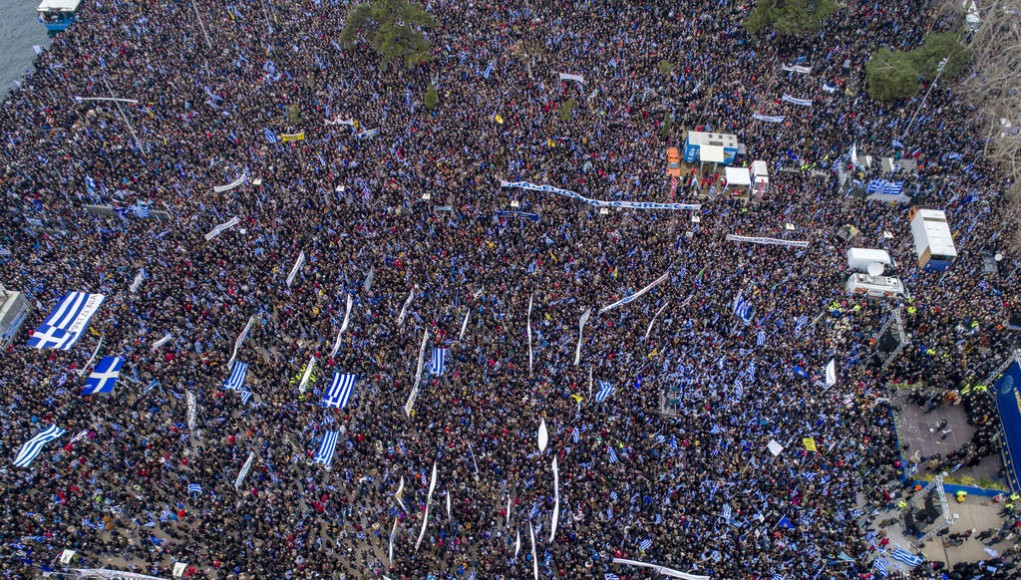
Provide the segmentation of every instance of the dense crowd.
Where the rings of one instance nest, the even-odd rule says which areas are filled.
[[[497,6],[461,1],[423,2],[440,25],[429,32],[434,58],[413,69],[381,66],[366,41],[346,50],[337,43],[348,3],[148,3],[84,1],[77,23],[57,38],[0,111],[4,140],[3,284],[28,294],[37,309],[3,354],[0,534],[7,577],[27,577],[68,548],[78,551],[77,567],[116,566],[169,577],[173,562],[188,562],[190,575],[212,578],[531,578],[534,557],[543,578],[653,577],[610,563],[619,556],[719,578],[846,578],[873,573],[869,515],[887,500],[902,465],[886,398],[886,381],[918,382],[949,390],[985,379],[1012,344],[1004,325],[1019,297],[1001,184],[982,156],[969,109],[940,85],[905,134],[917,101],[880,105],[863,93],[863,64],[878,45],[916,46],[925,30],[951,28],[928,1],[892,6],[850,1],[812,38],[750,37],[740,26],[750,6],[731,3],[524,2]],[[500,188],[500,180],[548,184],[596,199],[670,202],[664,152],[693,128],[736,133],[747,152],[737,163],[766,159],[773,173],[768,197],[755,203],[682,180],[677,200],[703,204],[696,224],[688,211],[598,210],[554,193]],[[844,196],[834,186],[854,144],[873,155],[912,155],[920,167],[907,181],[927,206],[946,210],[961,255],[945,274],[919,270],[904,206]],[[29,334],[68,290],[108,296],[85,336],[71,352],[28,348]],[[912,298],[878,301],[846,294],[848,245],[888,248]],[[113,395],[81,397],[84,365],[102,336],[101,354],[127,358]],[[443,375],[425,374],[411,418],[404,413],[425,332],[450,354]],[[877,331],[900,306],[910,344],[885,371],[874,354]],[[236,338],[251,316],[258,320],[236,357],[249,365],[250,402],[222,389]],[[21,444],[52,423],[67,431],[25,470],[10,465]],[[334,371],[358,375],[352,401],[342,411],[319,404]],[[808,240],[805,249],[728,243],[729,234]],[[330,467],[311,462],[327,430],[341,435]],[[668,280],[628,305],[597,312],[665,274]],[[148,209],[112,218],[84,211],[86,204]],[[559,464],[559,527],[551,540],[554,456]],[[438,472],[424,540],[416,550],[434,463]],[[350,294],[355,304],[336,356],[329,356]],[[984,578],[1011,578],[1012,558],[997,557]],[[1002,251],[999,276],[984,274],[981,252]],[[139,100],[137,107],[72,100],[111,95]],[[515,201],[539,221],[493,215]],[[731,312],[738,295],[755,307],[748,325]],[[188,428],[186,392],[198,397],[197,429]],[[581,314],[590,308],[579,364],[574,363]],[[236,216],[241,223],[210,241],[203,234]],[[862,231],[850,244],[833,236],[846,223]],[[254,467],[238,490],[233,483],[250,451]],[[837,384],[819,385],[829,360],[836,360]],[[316,369],[305,393],[297,385],[311,356]],[[571,97],[579,104],[568,121],[558,119],[559,107]],[[432,82],[440,104],[429,112],[421,97]],[[549,448],[537,450],[539,421],[549,425]],[[290,285],[285,280],[301,252],[309,259]],[[219,194],[212,189],[244,175],[245,184]],[[780,101],[784,93],[813,101],[811,108]],[[811,74],[784,73],[781,64],[811,66]],[[594,399],[602,381],[616,389],[601,403]],[[911,572],[920,578],[937,577],[927,562]],[[752,113],[786,117],[781,124],[753,120]],[[558,80],[559,72],[584,75],[584,83]],[[137,293],[128,289],[141,269],[145,275]]]

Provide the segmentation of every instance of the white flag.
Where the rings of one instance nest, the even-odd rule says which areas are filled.
[[[544,452],[547,446],[548,440],[548,433],[544,418],[542,419],[538,431],[538,445],[540,452]]]
[[[168,333],[166,335],[158,340],[153,342],[150,348],[152,352],[159,348],[173,339],[172,334]]]
[[[306,258],[304,251],[301,251],[299,255],[286,280],[286,284],[289,288],[303,265],[305,264]]]
[[[466,311],[466,312],[461,328],[458,340],[462,340],[466,329],[471,311],[470,306]]]
[[[783,446],[774,440],[771,439],[767,446],[769,450],[773,456],[777,456],[784,450]]]
[[[330,357],[334,357],[339,348],[341,341],[341,337],[348,325],[349,317],[352,307],[352,298],[350,294],[348,294],[347,299],[345,316],[341,327],[338,333],[333,349],[331,350]]]
[[[531,331],[531,316],[533,305],[534,294],[530,295],[527,318],[527,332],[528,344],[529,366],[529,376],[532,377],[533,367],[533,356]]]
[[[254,452],[250,451],[249,455],[238,476],[234,484],[235,489],[238,490],[242,484],[248,473],[252,465],[254,458]]]
[[[591,308],[584,312],[579,321],[579,336],[576,348],[576,353],[574,362],[574,366],[578,366],[580,359],[580,352],[582,341],[584,325],[587,323],[591,314]]]
[[[428,331],[424,331],[423,340],[420,349],[416,372],[415,378],[412,390],[406,403],[404,409],[406,416],[410,417],[416,398],[417,398],[418,388],[423,368],[426,345],[429,335]]]
[[[130,293],[137,293],[145,276],[144,269],[138,272],[135,277],[129,289]]]
[[[393,552],[394,542],[398,521],[395,517],[394,525],[391,532],[389,540],[389,549],[388,558],[392,567],[393,561]]]
[[[837,380],[836,376],[835,359],[831,359],[831,360],[827,365],[825,369],[825,384],[827,387],[831,386],[835,384]]]
[[[315,356],[312,355],[306,367],[298,388],[300,393],[304,393],[307,387],[308,382],[314,369],[316,362]]]
[[[398,326],[402,326],[406,316],[408,308],[415,296],[415,291],[417,286],[412,289],[401,310],[399,314],[398,322]]]

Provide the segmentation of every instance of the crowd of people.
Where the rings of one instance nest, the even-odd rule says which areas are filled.
[[[365,39],[346,49],[336,42],[350,5],[336,0],[286,3],[149,3],[84,1],[75,24],[55,40],[0,112],[4,141],[1,282],[28,295],[36,309],[2,355],[0,534],[5,577],[30,577],[71,548],[76,568],[113,567],[167,577],[179,561],[197,578],[600,578],[654,577],[611,561],[623,557],[717,578],[852,578],[878,574],[871,516],[897,485],[903,464],[886,400],[886,382],[919,382],[950,391],[985,379],[1014,343],[1005,325],[1019,297],[1003,183],[983,158],[969,106],[955,99],[952,86],[937,86],[907,132],[918,100],[882,105],[864,94],[864,64],[877,46],[916,47],[924,31],[954,27],[929,1],[900,7],[849,2],[813,37],[749,36],[741,26],[750,6],[736,3],[531,2],[491,5],[452,0],[422,2],[439,24],[428,31],[433,58],[413,68],[385,67]],[[673,202],[663,154],[695,129],[736,134],[746,150],[737,164],[765,159],[773,172],[765,200],[749,200],[685,177],[672,195],[700,211],[599,210],[557,193],[501,187],[501,181],[546,184],[602,200]],[[912,155],[919,163],[910,181],[927,206],[946,210],[960,255],[944,274],[918,269],[905,207],[842,195],[835,185],[853,144],[875,156]],[[29,348],[27,339],[60,297],[72,290],[107,296],[85,335],[71,351]],[[912,297],[877,300],[846,294],[848,246],[886,247]],[[112,395],[82,397],[80,389],[96,352],[127,359]],[[909,344],[884,370],[874,352],[878,330],[900,306]],[[223,388],[237,336],[251,317],[256,321],[236,357],[248,365],[249,400]],[[22,444],[53,423],[66,431],[26,469],[11,465]],[[410,416],[405,411],[426,332],[426,361],[433,348],[448,349],[443,373],[424,373]],[[346,408],[324,407],[320,400],[335,371],[358,375]],[[805,249],[735,243],[726,234],[807,240]],[[1013,577],[1011,553],[983,563],[982,578]],[[330,466],[313,461],[326,432],[340,435]],[[666,274],[668,279],[629,304],[599,312]],[[1000,275],[985,274],[982,253],[1001,251]],[[936,579],[936,564],[887,571]],[[330,357],[350,295],[354,303],[339,349]],[[73,100],[74,96],[137,99],[137,105]],[[862,232],[850,244],[833,236],[846,223]],[[204,234],[235,216],[240,223],[210,240]],[[746,322],[733,313],[736,297],[754,308]],[[422,100],[431,83],[440,97],[433,111]],[[964,569],[939,571],[951,580],[977,577]],[[822,369],[835,360],[837,383],[828,386]],[[236,489],[235,480],[251,452],[252,470]],[[550,433],[545,452],[536,443],[543,420]],[[115,217],[85,211],[90,205],[115,207]],[[189,423],[188,393],[198,400],[194,428]],[[809,107],[780,100],[783,93],[813,101]],[[566,121],[558,116],[569,98],[578,104]],[[752,113],[785,117],[780,124],[755,120]],[[299,254],[308,261],[287,281]],[[809,74],[781,70],[797,61]],[[214,190],[243,176],[240,187]]]

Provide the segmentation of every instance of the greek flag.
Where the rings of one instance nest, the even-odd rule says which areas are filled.
[[[732,507],[728,504],[724,504],[721,511],[721,517],[729,524],[732,516]]]
[[[745,301],[739,293],[735,298],[733,305],[733,313],[740,318],[743,322],[748,323],[751,321],[753,314],[753,307],[750,302]]]
[[[230,374],[223,386],[224,390],[233,390],[242,391],[245,384],[248,368],[248,364],[240,361],[235,361]]]
[[[172,515],[170,511],[166,509],[162,509],[159,519],[161,523],[167,523],[171,519]]]
[[[887,562],[883,558],[877,557],[874,561],[873,566],[876,570],[879,575],[885,578],[889,574],[887,566]]]
[[[137,217],[142,218],[149,218],[151,215],[150,209],[148,205],[140,204],[135,204],[128,209]]]
[[[604,580],[620,580],[620,578],[618,575],[611,573],[605,573],[604,578]]]
[[[202,488],[200,484],[194,483],[190,483],[188,486],[188,493],[193,494],[202,494]]]
[[[483,73],[482,76],[486,79],[488,80],[493,70],[495,62],[495,60],[491,61],[490,61]]]
[[[319,448],[314,458],[314,463],[320,463],[328,466],[332,464],[332,460],[337,442],[339,437],[339,431],[326,431]]]
[[[96,182],[91,176],[87,175],[85,177],[85,182],[88,194],[93,194],[96,190]]]
[[[808,318],[806,315],[802,315],[796,320],[795,330],[795,334],[800,334],[802,329],[808,322]]]
[[[757,368],[756,362],[753,359],[749,364],[746,370],[746,373],[748,377],[754,380],[754,378]]]
[[[14,466],[24,468],[29,466],[39,454],[45,444],[60,437],[66,432],[54,425],[47,428],[25,443],[21,448],[14,461]]]
[[[242,398],[242,404],[244,405],[248,403],[252,396],[252,392],[246,390],[242,390],[241,392]]]
[[[105,299],[104,295],[76,292],[69,292],[62,297],[49,316],[34,332],[28,342],[28,346],[39,349],[46,348],[54,348],[65,351],[70,350],[80,337],[87,326],[90,320]]]
[[[445,364],[447,352],[447,349],[441,348],[434,348],[432,354],[432,358],[429,363],[428,370],[431,375],[443,375],[445,371]]]
[[[890,555],[892,559],[903,563],[911,567],[915,567],[923,563],[924,559],[909,552],[897,546]]]
[[[617,463],[618,459],[617,455],[611,445],[607,447],[609,458],[609,463],[612,464]]]
[[[787,580],[785,577],[779,574],[774,573],[771,578],[771,580]]]
[[[114,356],[102,357],[86,381],[81,394],[84,396],[96,394],[107,394],[112,392],[121,368],[125,362],[123,358]]]
[[[336,407],[342,409],[346,407],[351,397],[357,376],[354,374],[343,374],[339,372],[335,372],[330,386],[322,399],[324,405],[328,407]]]
[[[600,389],[595,398],[596,402],[602,403],[616,390],[606,381],[597,381]]]
[[[897,182],[882,180],[871,180],[866,187],[866,194],[891,195],[900,195],[903,190],[903,182]]]
[[[575,427],[572,432],[572,440],[575,444],[579,443],[579,440],[580,436],[578,427]]]
[[[652,546],[653,542],[649,539],[646,539],[641,541],[639,546],[642,551],[647,551]]]
[[[759,347],[765,346],[766,342],[766,335],[765,331],[760,331],[757,336],[756,345]]]
[[[277,143],[277,138],[273,131],[268,128],[264,128],[264,136],[269,143]]]

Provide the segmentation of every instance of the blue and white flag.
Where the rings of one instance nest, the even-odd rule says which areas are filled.
[[[428,368],[429,373],[433,375],[443,375],[445,372],[447,349],[441,348],[434,348],[432,354],[432,358],[429,363]]]
[[[488,80],[493,70],[495,63],[495,59],[491,61],[490,61],[486,68],[482,74],[483,77]]]
[[[619,576],[613,573],[605,573],[604,578],[604,580],[620,580]]]
[[[244,388],[248,370],[248,364],[240,361],[235,361],[230,374],[223,386],[224,390],[233,390],[240,391]]]
[[[21,448],[14,461],[14,466],[24,468],[29,466],[39,454],[45,444],[60,437],[66,432],[54,425],[47,428],[25,443]]]
[[[252,392],[246,390],[242,390],[241,392],[242,398],[242,405],[246,405],[253,395]]]
[[[328,407],[336,407],[342,409],[346,407],[354,391],[354,386],[357,376],[354,374],[344,374],[339,372],[335,372],[330,386],[322,399],[323,404]]]
[[[277,143],[277,138],[274,132],[268,128],[264,128],[264,136],[266,140],[270,143]]]
[[[136,204],[129,207],[129,209],[136,217],[141,218],[148,218],[151,216],[151,212],[149,206],[145,204]]]
[[[608,446],[607,448],[609,457],[609,463],[612,464],[617,463],[618,459],[617,455],[612,446]]]
[[[721,518],[725,520],[729,524],[732,517],[732,509],[730,505],[725,503],[722,508],[721,513]]]
[[[651,539],[645,539],[641,541],[639,546],[642,551],[646,551],[651,547],[653,543]]]
[[[750,322],[753,316],[754,309],[750,302],[743,299],[740,293],[735,298],[733,305],[733,313],[741,319],[746,324]]]
[[[795,331],[796,335],[800,334],[802,329],[808,322],[808,318],[806,315],[802,315],[796,320]]]
[[[765,346],[767,337],[765,331],[760,331],[757,336],[756,345],[760,347]]]
[[[771,577],[771,580],[787,580],[785,577],[779,574],[774,573]]]
[[[84,396],[98,394],[107,394],[112,392],[121,368],[125,361],[123,358],[115,356],[108,356],[101,359],[87,379],[81,394]]]
[[[188,486],[188,493],[193,494],[202,494],[202,488],[200,484],[194,483],[190,483]]]
[[[578,427],[575,427],[572,431],[572,440],[575,444],[579,443],[580,435]]]
[[[923,563],[924,559],[909,552],[897,546],[890,555],[892,559],[903,563],[911,567],[915,567]]]
[[[339,431],[326,431],[319,448],[314,458],[314,463],[320,463],[328,466],[331,465],[335,449],[339,436]]]
[[[786,93],[782,95],[781,100],[787,102],[797,105],[811,107],[813,103],[811,99],[804,99],[796,98]]]
[[[105,296],[98,294],[90,294],[78,292],[68,292],[58,303],[47,319],[34,331],[28,342],[28,346],[39,349],[46,348],[54,348],[67,351],[72,348],[87,327],[90,320],[104,301]]]
[[[780,520],[778,521],[777,526],[784,529],[794,529],[795,527],[787,517],[788,516],[782,516]]]
[[[595,398],[596,402],[603,403],[616,389],[606,381],[600,381],[602,380],[596,382],[599,385],[600,389]]]
[[[887,565],[888,565],[887,561],[882,558],[878,557],[874,561],[873,566],[876,570],[879,575],[885,578],[889,575],[888,569]]]

